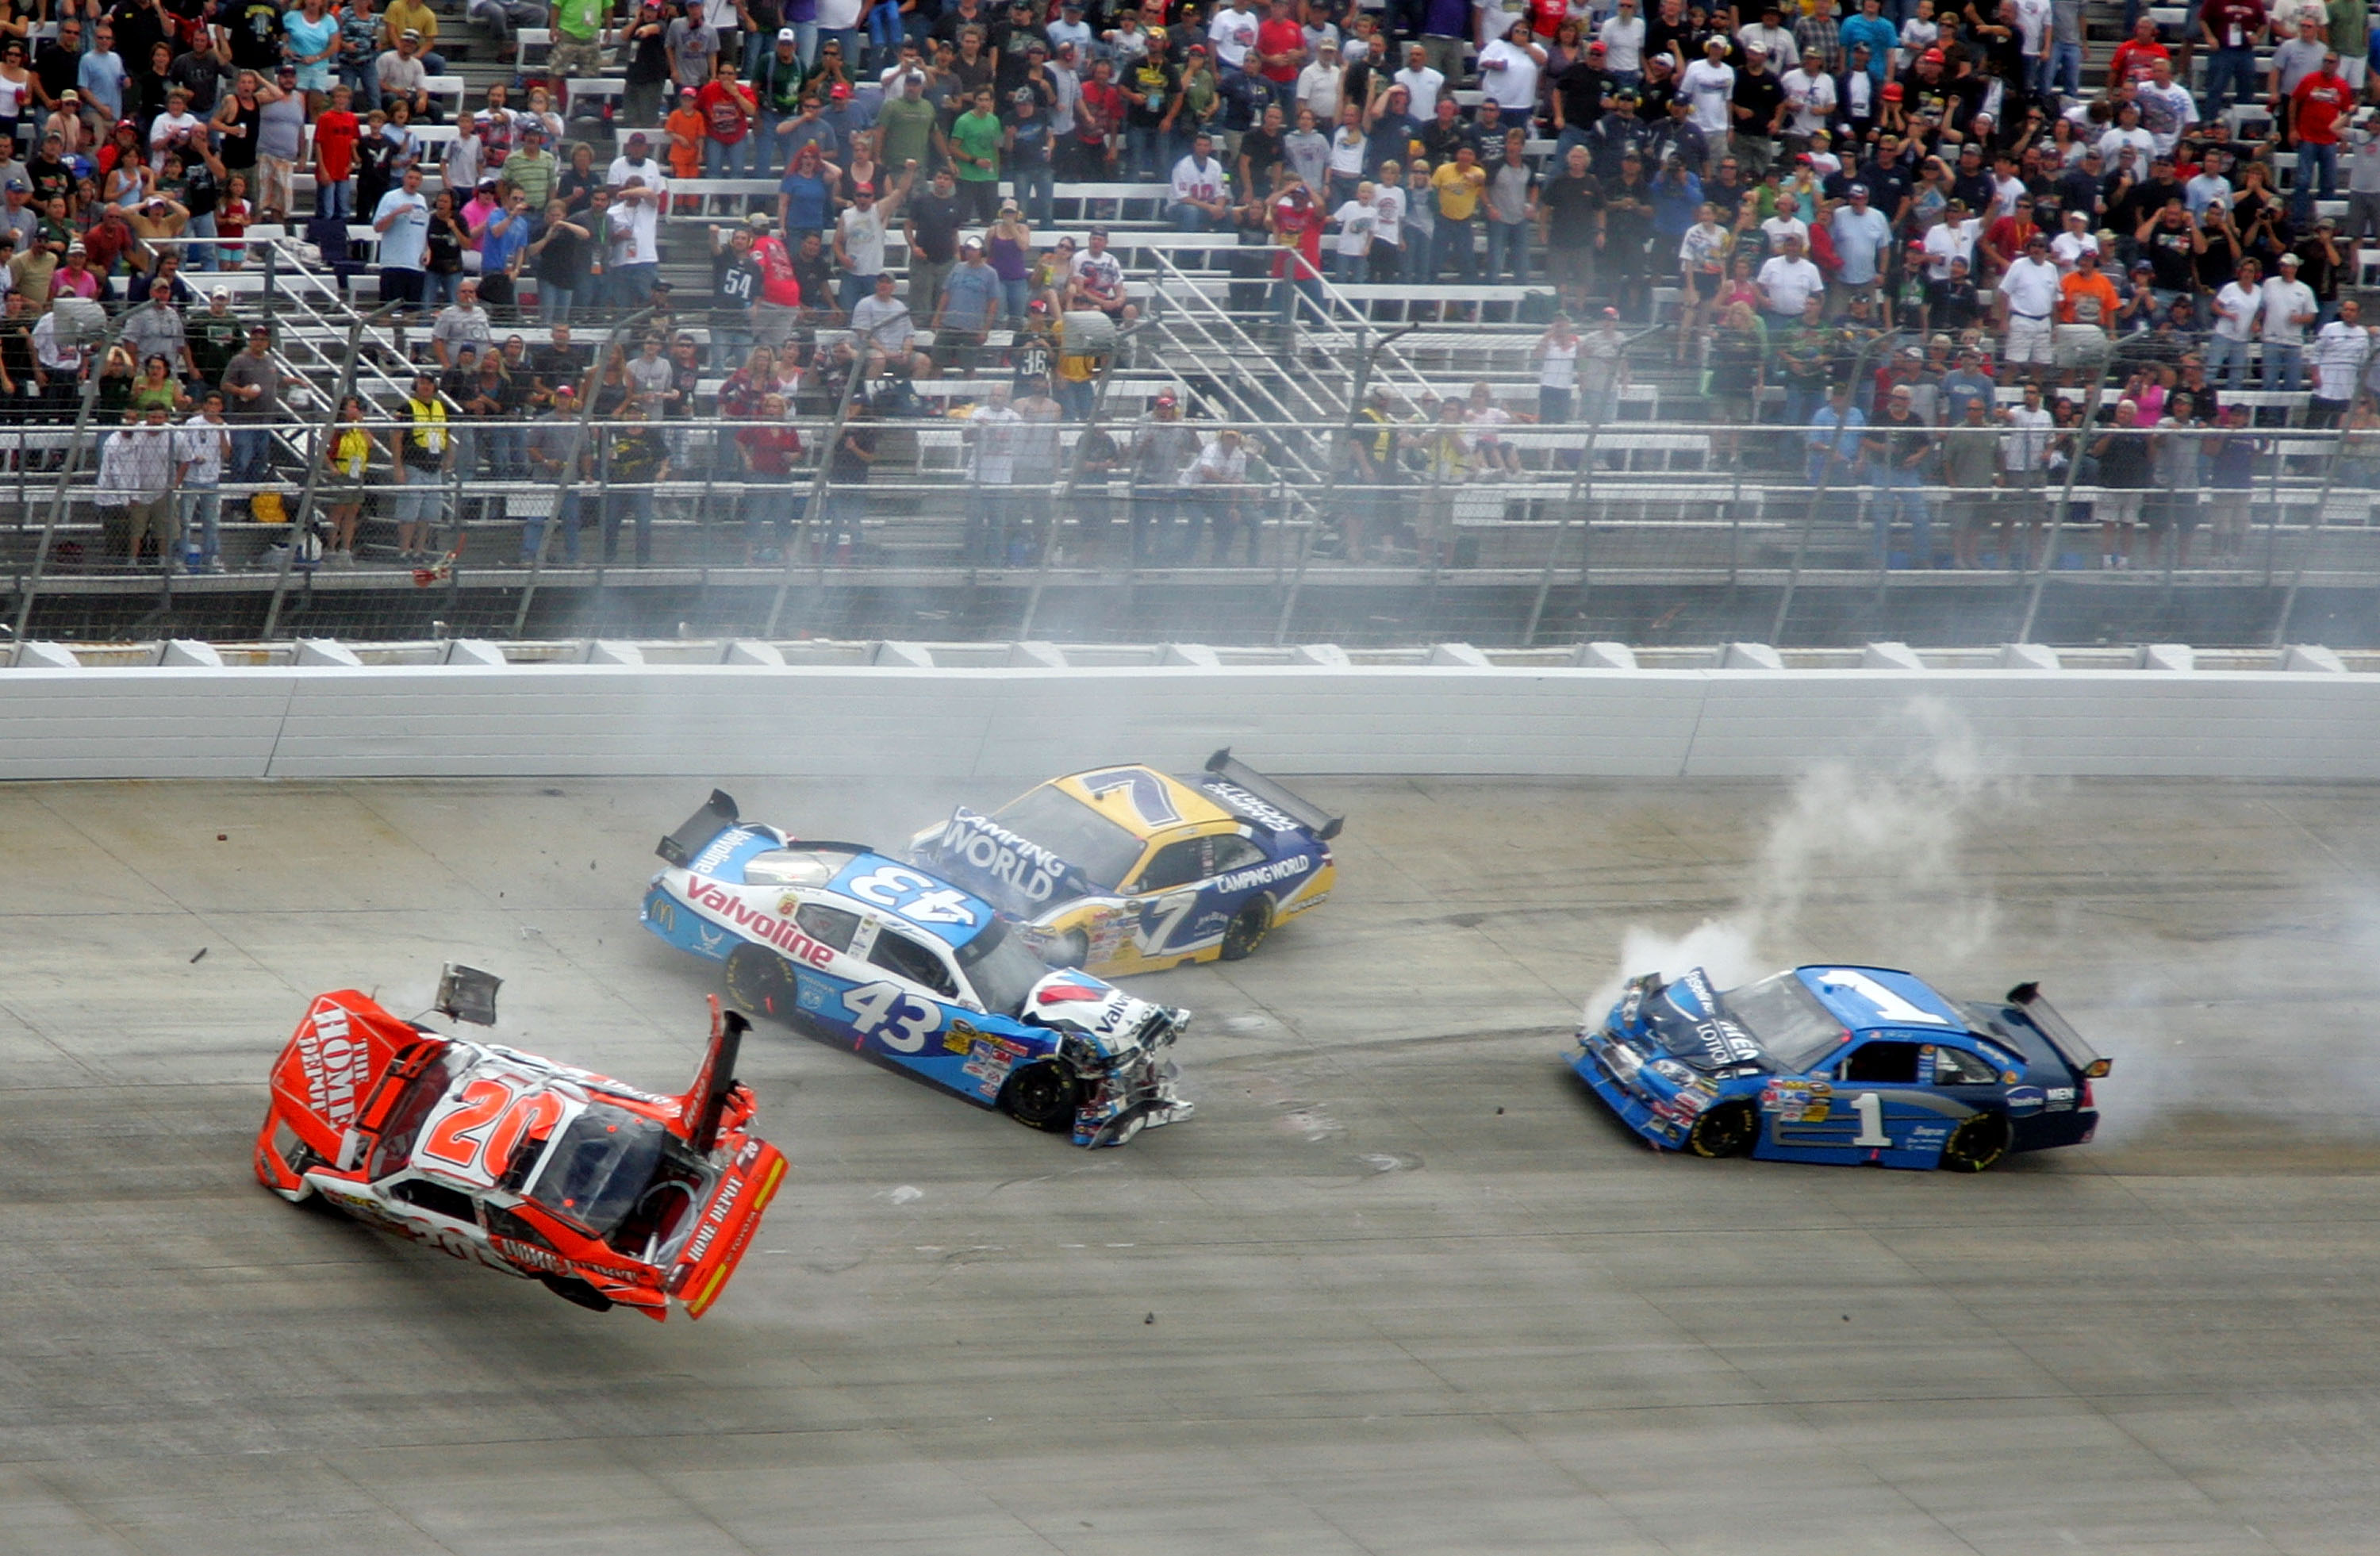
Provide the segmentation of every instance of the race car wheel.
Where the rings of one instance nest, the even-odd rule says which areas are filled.
[[[1954,1130],[1943,1148],[1938,1163],[1945,1170],[1979,1173],[1997,1164],[2007,1154],[2012,1138],[2010,1122],[2004,1114],[1985,1112],[1968,1118]]]
[[[744,945],[732,952],[726,963],[725,980],[730,996],[747,1013],[789,1022],[795,1019],[796,982],[789,965],[779,954],[758,946]]]
[[[1700,1114],[1688,1133],[1684,1146],[1692,1153],[1704,1158],[1722,1158],[1741,1155],[1750,1151],[1757,1137],[1758,1125],[1756,1113],[1749,1102],[1732,1102],[1713,1107]]]
[[[999,1107],[1024,1124],[1047,1131],[1071,1130],[1080,1100],[1080,1084],[1074,1076],[1058,1064],[1040,1064],[1020,1070],[1010,1076],[1000,1093]]]
[[[1272,924],[1271,904],[1267,900],[1260,898],[1241,911],[1226,928],[1221,942],[1220,956],[1222,960],[1240,960],[1251,954],[1268,936]]]

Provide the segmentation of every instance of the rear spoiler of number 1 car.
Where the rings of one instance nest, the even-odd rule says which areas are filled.
[[[1205,771],[1226,780],[1313,831],[1318,839],[1326,843],[1339,835],[1344,818],[1333,816],[1263,774],[1232,759],[1229,747],[1217,750],[1205,763]]]
[[[2008,1003],[2020,1008],[2060,1056],[2077,1074],[2086,1078],[2103,1078],[2111,1072],[2111,1061],[2098,1053],[2040,993],[2037,982],[2026,982],[2014,987],[2007,995]]]

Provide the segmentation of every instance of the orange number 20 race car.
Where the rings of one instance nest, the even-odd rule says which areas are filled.
[[[673,1299],[697,1319],[718,1299],[787,1169],[781,1152],[747,1133],[756,1109],[750,1091],[733,1078],[744,1019],[713,1003],[710,1047],[692,1087],[680,1097],[661,1096],[509,1048],[449,1037],[395,1015],[352,989],[318,996],[271,1072],[271,1105],[255,1148],[259,1179],[294,1204],[315,1195],[356,1220],[505,1272],[540,1281],[565,1299],[598,1311],[624,1305],[662,1320]],[[495,977],[451,965],[442,977],[436,1008],[450,1017],[489,1026],[494,1018]]]

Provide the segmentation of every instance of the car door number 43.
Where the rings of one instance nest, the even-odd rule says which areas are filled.
[[[919,1053],[941,1023],[937,1007],[888,981],[879,981],[854,988],[842,995],[845,1006],[854,1013],[854,1028],[864,1038],[874,1038],[889,1049],[903,1053]]]

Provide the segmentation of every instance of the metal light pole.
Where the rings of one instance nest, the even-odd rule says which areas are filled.
[[[530,577],[524,587],[512,628],[512,637],[516,640],[523,636],[554,530],[558,529],[575,474],[567,468],[557,477],[553,517],[540,532],[539,545],[531,562]],[[580,406],[576,456],[582,458],[589,452],[590,429],[601,380],[601,359],[589,369],[589,380]],[[621,336],[648,320],[656,310],[648,306],[614,325],[608,344],[612,350],[625,356],[624,348],[619,344]],[[597,513],[599,527],[602,516]]]
[[[58,477],[12,632],[13,641],[23,642],[57,527],[63,521],[75,460],[92,419],[100,374],[85,356],[77,414],[60,465]],[[60,321],[67,321],[70,343],[79,350],[99,352],[99,368],[103,371],[106,355],[117,339],[125,320],[106,322],[102,315],[98,330],[91,329],[92,320],[73,310],[59,310],[53,305],[54,331]],[[96,313],[96,305],[87,305]]]
[[[1829,483],[1833,462],[1830,458],[1814,490],[1795,547],[1794,553],[1768,638],[1771,645],[1780,645],[1806,559],[1807,549]],[[1884,332],[1855,354],[1849,383],[1855,409],[1858,387],[1864,373],[1867,371],[1872,351],[1879,346],[1890,350],[1899,332]],[[1840,449],[1844,428],[1839,424],[1836,430],[1836,446]]]
[[[1418,322],[1402,326],[1359,350],[1345,424],[1342,430],[1342,454],[1351,455],[1359,439],[1358,419],[1368,396],[1370,378],[1378,354],[1404,336],[1423,327]],[[1296,566],[1284,594],[1275,637],[1276,647],[1285,643],[1289,626],[1299,599],[1312,548],[1311,537],[1300,548]],[[1369,500],[1377,505],[1381,489],[1376,484]],[[1362,327],[1368,332],[1368,319]]]
[[[772,639],[776,635],[799,552],[808,540],[828,487],[831,463],[847,422],[850,407],[866,372],[867,346],[856,342],[852,365],[818,460],[802,523],[787,550],[783,575],[761,636]],[[826,565],[821,554],[816,571],[817,588],[822,594]]]
[[[1018,631],[1019,638],[1029,638],[1047,582],[1056,547],[1059,528],[1071,506],[1080,482],[1088,436],[1102,419],[1114,371],[1123,358],[1126,341],[1148,322],[1137,321],[1117,333],[1114,347],[1101,368],[1089,414],[1082,427],[1059,492],[1039,562]]]
[[[2074,451],[2069,460],[2068,474],[2059,497],[2015,641],[2019,643],[2031,643],[2048,574],[2056,563],[2063,527],[2070,512],[2083,447],[2094,423],[2107,378],[2114,364],[2114,343],[2111,338],[2102,357],[2076,428]]]
[[[364,330],[390,317],[402,305],[392,303],[355,321],[348,331],[346,348],[335,394],[332,397],[314,457],[310,460],[298,504],[291,522],[290,540],[275,584],[261,638],[271,641],[276,629],[299,540],[310,522],[322,466],[330,453],[341,407],[352,392],[358,371],[358,357]]]

